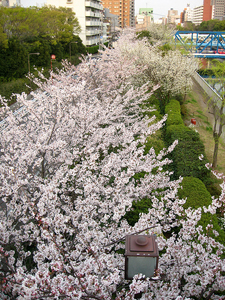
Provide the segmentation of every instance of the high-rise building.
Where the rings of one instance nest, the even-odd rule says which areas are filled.
[[[203,21],[207,21],[212,19],[212,6],[211,2],[213,1],[210,0],[204,0],[203,7]]]
[[[102,0],[102,3],[104,8],[108,8],[110,12],[111,13],[119,16],[119,25],[121,28],[128,27],[134,27],[135,25],[135,17],[134,4],[134,0]]]
[[[72,9],[73,13],[74,11],[81,27],[81,32],[79,35],[82,40],[83,44],[87,46],[91,46],[99,44],[102,40],[103,28],[102,30],[103,21],[102,23],[103,15],[103,8],[100,0],[47,0],[47,5],[51,5],[57,7],[64,7]]]
[[[203,19],[203,5],[199,6],[198,6],[193,9],[193,23],[196,25],[200,25],[202,23]]]
[[[225,20],[225,0],[211,0],[212,10],[213,8],[212,17],[214,19]]]
[[[181,14],[180,17],[180,23],[191,22],[193,21],[193,11],[190,6],[190,4],[187,4],[187,6]]]

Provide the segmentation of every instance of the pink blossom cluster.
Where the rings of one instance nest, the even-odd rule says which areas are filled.
[[[26,113],[14,115],[6,106],[1,109],[8,123],[8,127],[0,133],[0,231],[0,299],[44,299],[135,299],[135,294],[141,294],[141,299],[216,299],[221,299],[218,292],[225,291],[225,264],[221,257],[224,252],[224,246],[205,234],[198,224],[201,214],[201,209],[182,209],[186,199],[179,199],[177,194],[182,178],[176,181],[170,181],[170,174],[165,168],[170,162],[166,155],[173,150],[177,142],[157,154],[152,147],[148,154],[144,154],[144,145],[146,138],[159,130],[164,124],[166,117],[158,121],[144,117],[141,104],[150,96],[148,82],[139,86],[133,84],[134,75],[142,75],[142,69],[138,67],[138,53],[131,60],[124,49],[125,44],[132,49],[141,44],[132,33],[120,37],[117,46],[113,49],[106,49],[99,60],[93,61],[90,56],[83,58],[83,62],[76,67],[67,64],[49,79],[40,74],[40,79],[34,79],[39,89],[32,93],[34,100],[28,100],[25,94],[17,95],[17,103],[26,108]],[[159,268],[160,280],[152,281],[138,273],[131,281],[124,280],[124,236],[140,231],[157,234],[157,241],[160,251]],[[151,198],[152,205],[148,212],[140,215],[139,220],[132,228],[123,216],[132,208],[132,202],[146,197]],[[214,200],[207,210],[214,213],[218,201]],[[143,172],[145,176],[136,183],[133,175]],[[172,228],[179,228],[178,234],[171,234]]]

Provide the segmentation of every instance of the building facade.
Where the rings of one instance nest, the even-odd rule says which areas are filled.
[[[193,11],[190,7],[190,4],[187,4],[187,6],[183,11],[180,16],[180,23],[182,24],[186,22],[193,22]]]
[[[153,20],[153,9],[151,8],[141,8],[139,9],[139,13],[136,17],[136,30],[143,30],[147,29],[151,22],[152,24]]]
[[[170,24],[178,24],[180,21],[180,15],[178,15],[178,10],[174,10],[172,7],[168,12],[167,19],[167,23]]]
[[[119,16],[119,25],[121,28],[130,27],[134,27],[135,25],[135,15],[134,0],[102,0],[102,4],[104,8],[109,9],[110,13],[114,14]]]
[[[0,6],[11,7],[19,6],[21,5],[21,1],[19,0],[0,0]]]
[[[207,21],[212,19],[212,4],[211,2],[213,1],[209,0],[204,0],[203,7],[203,21]]]
[[[85,46],[91,46],[99,44],[102,42],[103,30],[103,8],[100,0],[47,0],[47,5],[51,5],[57,7],[64,7],[72,9],[73,13],[74,11],[81,27],[81,32],[79,35],[82,41]]]
[[[225,0],[211,0],[212,10],[213,10],[212,13],[212,18],[215,19],[221,20],[225,20]]]
[[[116,15],[110,13],[109,10],[109,9],[104,8],[103,28],[103,38],[104,40],[109,42],[109,46],[112,46],[113,42],[116,40],[118,32],[118,28],[119,20],[118,22],[119,17]]]
[[[195,7],[193,10],[193,23],[196,25],[200,25],[202,23],[203,19],[203,5],[201,6]]]

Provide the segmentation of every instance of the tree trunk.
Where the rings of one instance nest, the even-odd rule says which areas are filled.
[[[219,139],[217,135],[216,137],[214,137],[215,144],[214,148],[213,159],[212,167],[215,168],[216,168],[217,164],[218,149],[219,145]]]

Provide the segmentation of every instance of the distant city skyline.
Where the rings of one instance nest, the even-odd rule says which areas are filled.
[[[189,2],[191,9],[192,9],[197,6],[203,5],[203,0],[159,0],[155,1],[151,0],[136,0],[135,3],[135,15],[139,13],[139,8],[144,8],[148,7],[149,8],[153,8],[153,16],[155,20],[160,18],[162,17],[166,17],[169,9],[173,8],[174,10],[178,10],[178,14],[180,14],[187,5]],[[44,0],[21,0],[21,5],[25,7],[34,6],[41,6],[45,4],[47,2]]]

